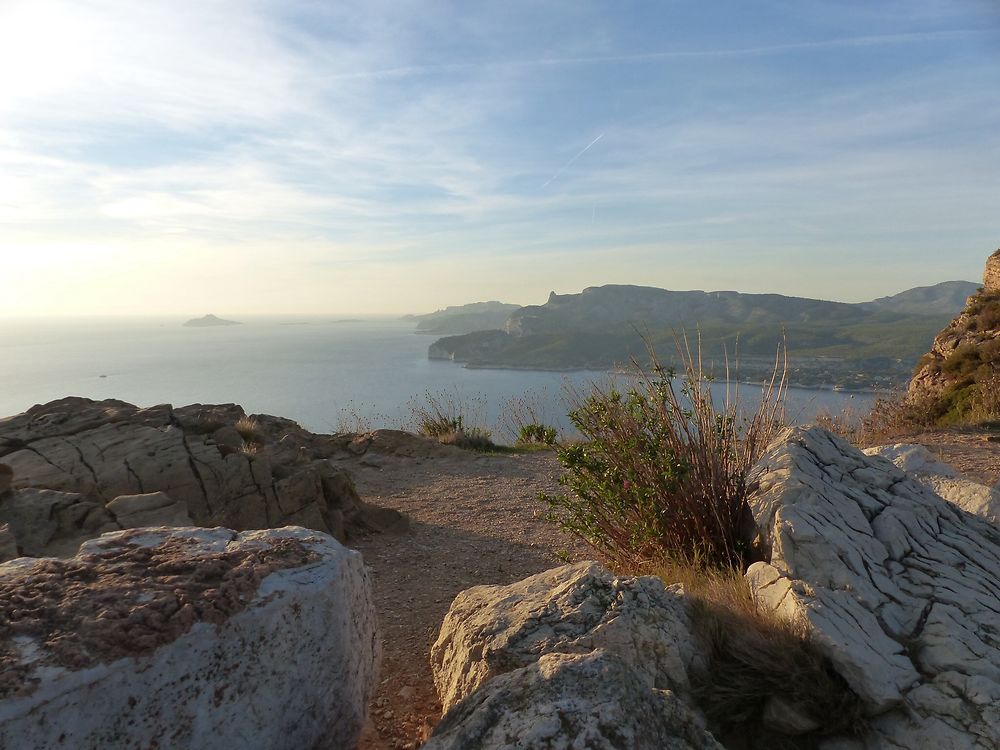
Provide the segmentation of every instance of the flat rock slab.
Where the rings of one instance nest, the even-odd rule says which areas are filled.
[[[790,616],[805,618],[839,672],[866,703],[873,724],[864,746],[875,748],[943,747],[982,750],[1000,748],[1000,528],[949,503],[884,458],[867,456],[821,428],[787,430],[759,463],[756,477],[760,487],[750,499],[767,561],[752,565],[746,576],[762,602]]]
[[[223,529],[141,529],[111,533],[85,543],[75,558],[66,560],[21,558],[0,566],[0,748],[79,749],[152,747],[296,749],[318,747],[351,748],[358,742],[381,657],[370,583],[359,553],[347,549],[325,534],[297,527],[238,533]]]

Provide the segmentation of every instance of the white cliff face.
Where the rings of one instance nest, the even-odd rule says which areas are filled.
[[[118,747],[259,748],[353,748],[359,739],[381,656],[370,583],[359,553],[347,549],[325,534],[297,527],[238,533],[224,529],[160,528],[115,532],[85,543],[76,557],[68,560],[22,558],[0,566],[0,662],[0,747],[88,749]]]
[[[863,746],[873,748],[945,747],[984,750],[1000,746],[1000,528],[943,500],[922,483],[883,459],[868,457],[824,430],[800,428],[788,431],[759,463],[759,488],[751,504],[769,560],[752,566],[746,576],[762,602],[790,616],[804,617],[841,674],[865,701],[873,724]]]

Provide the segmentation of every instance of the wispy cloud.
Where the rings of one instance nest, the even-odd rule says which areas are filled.
[[[799,241],[804,269],[816,264],[822,248],[885,244],[927,248],[948,230],[973,259],[997,219],[986,207],[998,192],[1000,107],[982,93],[1000,86],[995,60],[985,56],[979,17],[923,2],[912,17],[867,9],[863,24],[829,3],[797,5],[794,21],[781,14],[723,36],[712,10],[675,32],[666,5],[653,21],[583,3],[566,3],[555,13],[524,2],[501,13],[444,3],[220,1],[159,4],[108,0],[15,0],[0,7],[0,253],[26,253],[38,242],[90,251],[102,244],[181,257],[253,245],[296,268],[300,256],[359,271],[394,263],[447,269],[456,287],[470,259],[500,268],[508,257],[562,260],[568,252],[586,252],[594,284],[610,275],[621,252],[713,244],[741,253]],[[585,145],[567,143],[567,133],[599,133]],[[554,173],[552,153],[567,161]],[[587,154],[586,169],[570,169]]]

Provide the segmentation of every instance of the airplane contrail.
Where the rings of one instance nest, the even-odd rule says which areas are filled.
[[[604,137],[605,133],[601,133],[554,174],[540,187],[544,188],[547,187],[551,182],[559,176],[602,138]]]

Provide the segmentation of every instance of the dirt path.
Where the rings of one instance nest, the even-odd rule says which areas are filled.
[[[542,517],[546,506],[536,498],[540,492],[558,493],[558,465],[551,453],[487,456],[450,449],[443,455],[420,458],[366,455],[364,460],[350,466],[363,499],[407,513],[412,525],[406,533],[373,535],[356,544],[374,573],[376,603],[384,644],[381,680],[372,707],[372,720],[360,747],[364,750],[419,747],[442,711],[434,690],[428,655],[452,599],[461,591],[478,584],[506,584],[571,560],[587,559],[594,556],[584,544],[567,536]]]

